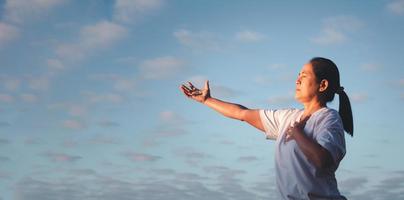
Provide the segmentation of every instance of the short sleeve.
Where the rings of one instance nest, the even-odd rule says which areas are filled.
[[[266,136],[267,139],[276,140],[278,137],[280,133],[280,126],[284,125],[286,120],[291,116],[291,114],[295,113],[299,110],[295,109],[282,109],[278,110],[261,110],[259,111],[261,122],[264,128]]]
[[[335,165],[336,163],[337,166],[344,156],[346,152],[345,145],[344,131],[343,127],[342,122],[337,112],[336,112],[329,116],[325,119],[323,121],[319,127],[318,133],[315,137],[316,141],[323,147],[329,151],[333,158]]]

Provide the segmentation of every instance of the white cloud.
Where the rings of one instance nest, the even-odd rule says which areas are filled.
[[[240,92],[233,89],[225,86],[215,85],[210,85],[211,95],[220,98],[232,98],[237,96],[240,95]]]
[[[114,89],[118,91],[133,91],[135,88],[135,82],[131,80],[127,79],[119,79],[115,81],[114,85]]]
[[[0,163],[3,162],[7,162],[11,160],[9,157],[3,156],[0,155]]]
[[[160,112],[159,117],[160,121],[165,125],[176,126],[185,125],[183,124],[190,123],[181,116],[177,113],[172,111],[162,111],[164,112]]]
[[[19,88],[21,84],[21,80],[17,78],[9,77],[0,77],[0,83],[5,86],[3,87],[7,90],[12,91],[17,91]]]
[[[109,85],[112,85],[114,90],[122,92],[132,92],[134,91],[136,86],[136,82],[133,80],[129,79],[117,74],[93,74],[88,77],[91,80],[101,81],[104,82],[109,81],[113,83]]]
[[[65,69],[65,67],[63,63],[58,59],[48,59],[47,62],[47,64],[50,70],[61,70]]]
[[[21,94],[20,97],[23,102],[32,103],[37,102],[38,98],[35,94],[23,93],[25,94]]]
[[[386,5],[387,10],[394,14],[399,15],[404,15],[404,0],[396,0],[392,1]]]
[[[267,76],[260,75],[256,76],[253,80],[254,82],[263,86],[269,86],[273,83],[273,79],[269,78],[267,74]]]
[[[192,49],[197,50],[220,50],[220,47],[217,41],[217,38],[212,33],[206,32],[201,32],[195,33],[191,31],[183,29],[176,31],[173,34],[176,39],[183,45]]]
[[[74,162],[82,158],[83,157],[73,155],[69,155],[64,153],[54,152],[49,151],[42,154],[44,156],[50,159],[51,161],[56,162]]]
[[[87,26],[81,29],[80,34],[81,38],[81,42],[80,43],[88,48],[93,48],[106,47],[126,36],[127,32],[126,28],[118,24],[106,21],[101,21],[94,25]]]
[[[249,162],[256,161],[259,159],[255,156],[242,156],[238,158],[238,161],[243,162]]]
[[[10,103],[14,102],[14,97],[8,94],[4,94],[0,93],[0,102],[6,103]]]
[[[117,122],[109,120],[103,120],[99,122],[98,125],[105,128],[113,127],[117,127],[121,125]]]
[[[365,71],[369,72],[376,71],[382,68],[381,65],[373,63],[364,63],[366,64],[362,64],[360,68]]]
[[[136,162],[153,162],[158,160],[162,157],[149,154],[134,152],[127,152],[123,154],[123,155],[130,160]]]
[[[23,20],[29,20],[37,18],[41,16],[46,16],[46,12],[47,13],[53,8],[58,6],[62,4],[65,0],[31,0],[28,2],[25,0],[7,0],[5,6],[4,5],[5,12],[5,16],[4,18],[8,21],[16,23],[21,23],[25,21]]]
[[[63,123],[63,127],[70,129],[77,130],[81,130],[86,128],[87,126],[84,122],[77,120],[64,120]]]
[[[281,105],[289,105],[295,101],[294,96],[292,95],[286,95],[282,96],[275,96],[268,99],[268,101],[270,104]]]
[[[364,93],[357,93],[350,95],[350,99],[354,102],[358,103],[362,103],[367,101],[369,99],[368,94]]]
[[[332,17],[328,18],[323,21],[323,26],[321,32],[321,34],[311,39],[312,41],[313,42],[322,45],[326,45],[339,44],[343,43],[348,40],[348,34],[349,34],[358,30],[364,26],[364,23],[358,19],[352,16],[335,16],[337,17]]]
[[[90,143],[95,144],[118,144],[121,142],[116,138],[115,138],[103,135],[97,135],[95,136],[89,140]]]
[[[344,34],[338,30],[337,30],[330,28],[324,28],[322,31],[322,35],[312,39],[312,41],[318,44],[324,45],[335,44],[339,44],[345,42],[347,38],[346,38],[345,34]]]
[[[139,68],[142,78],[147,79],[165,79],[173,76],[179,73],[186,68],[184,66],[184,61],[174,57],[168,56],[165,57],[160,57],[149,60],[144,61],[141,63]]]
[[[401,87],[404,87],[404,78],[401,79],[397,81],[397,85]]]
[[[68,106],[67,105],[67,109],[68,113],[72,116],[79,117],[85,116],[88,112],[87,107],[83,105],[72,104]]]
[[[122,103],[124,100],[123,96],[119,94],[115,93],[107,93],[99,94],[92,92],[82,92],[82,95],[86,98],[88,102],[95,103]]]
[[[0,47],[9,42],[13,40],[18,37],[20,33],[18,28],[12,25],[6,23],[0,22]]]
[[[7,127],[12,125],[8,122],[2,121],[0,121],[0,127]],[[2,139],[0,139],[0,146],[2,143]]]
[[[258,42],[266,39],[266,36],[264,34],[257,32],[246,30],[244,31],[243,31],[236,33],[235,38],[237,40],[243,42]]]
[[[34,90],[48,90],[50,86],[50,77],[44,76],[37,77],[29,76],[28,77],[28,84],[29,88],[30,88]]]
[[[49,110],[56,110],[60,109],[64,111],[71,116],[76,117],[85,117],[88,113],[88,108],[87,106],[83,104],[79,104],[67,102],[61,102],[63,103],[50,104],[48,107]]]
[[[114,7],[113,19],[119,22],[128,23],[133,23],[138,21],[140,17],[152,11],[156,10],[162,6],[164,1],[160,0],[116,0]]]
[[[106,21],[101,21],[96,24],[83,27],[80,32],[79,40],[75,42],[71,43],[62,44],[58,45],[56,49],[56,53],[60,59],[67,59],[78,60],[82,59],[90,54],[95,50],[104,49],[112,45],[118,41],[124,38],[127,34],[127,29],[120,25],[112,22]]]
[[[6,139],[0,138],[0,145],[10,144],[11,143],[10,140]]]

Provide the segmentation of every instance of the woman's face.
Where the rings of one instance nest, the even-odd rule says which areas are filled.
[[[318,100],[317,95],[318,97],[319,91],[319,84],[317,83],[315,75],[313,69],[312,64],[308,63],[302,67],[302,68],[297,78],[296,82],[295,99],[300,102],[303,103],[309,102],[314,100]]]

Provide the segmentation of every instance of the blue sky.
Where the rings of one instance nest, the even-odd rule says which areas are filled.
[[[404,0],[358,1],[232,1],[136,0],[132,1],[2,0],[0,7],[0,199],[30,200],[60,199],[277,199],[273,168],[274,142],[266,140],[263,134],[246,124],[225,118],[203,106],[184,97],[179,90],[179,85],[189,80],[202,87],[204,80],[210,79],[212,96],[254,108],[269,108],[302,107],[293,100],[293,90],[296,76],[303,64],[313,57],[320,56],[330,58],[339,66],[342,83],[352,102],[355,125],[354,138],[347,136],[347,153],[337,172],[340,191],[350,199],[404,199],[404,162],[401,158],[404,125],[401,116],[404,111]],[[337,108],[337,99],[330,107]]]

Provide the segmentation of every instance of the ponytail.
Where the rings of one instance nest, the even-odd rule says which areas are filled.
[[[353,119],[351,106],[350,101],[347,95],[344,91],[343,88],[342,90],[337,92],[339,96],[339,114],[342,120],[344,129],[347,133],[353,137],[354,126],[353,125]]]
[[[325,103],[333,101],[335,94],[339,94],[339,114],[342,120],[344,129],[349,135],[353,136],[353,119],[350,101],[347,95],[344,91],[344,88],[340,86],[340,82],[339,71],[337,67],[334,62],[329,59],[320,57],[315,57],[310,60],[311,65],[312,63],[314,73],[319,84],[323,79],[328,80],[329,85],[327,89],[319,95],[319,100]]]

